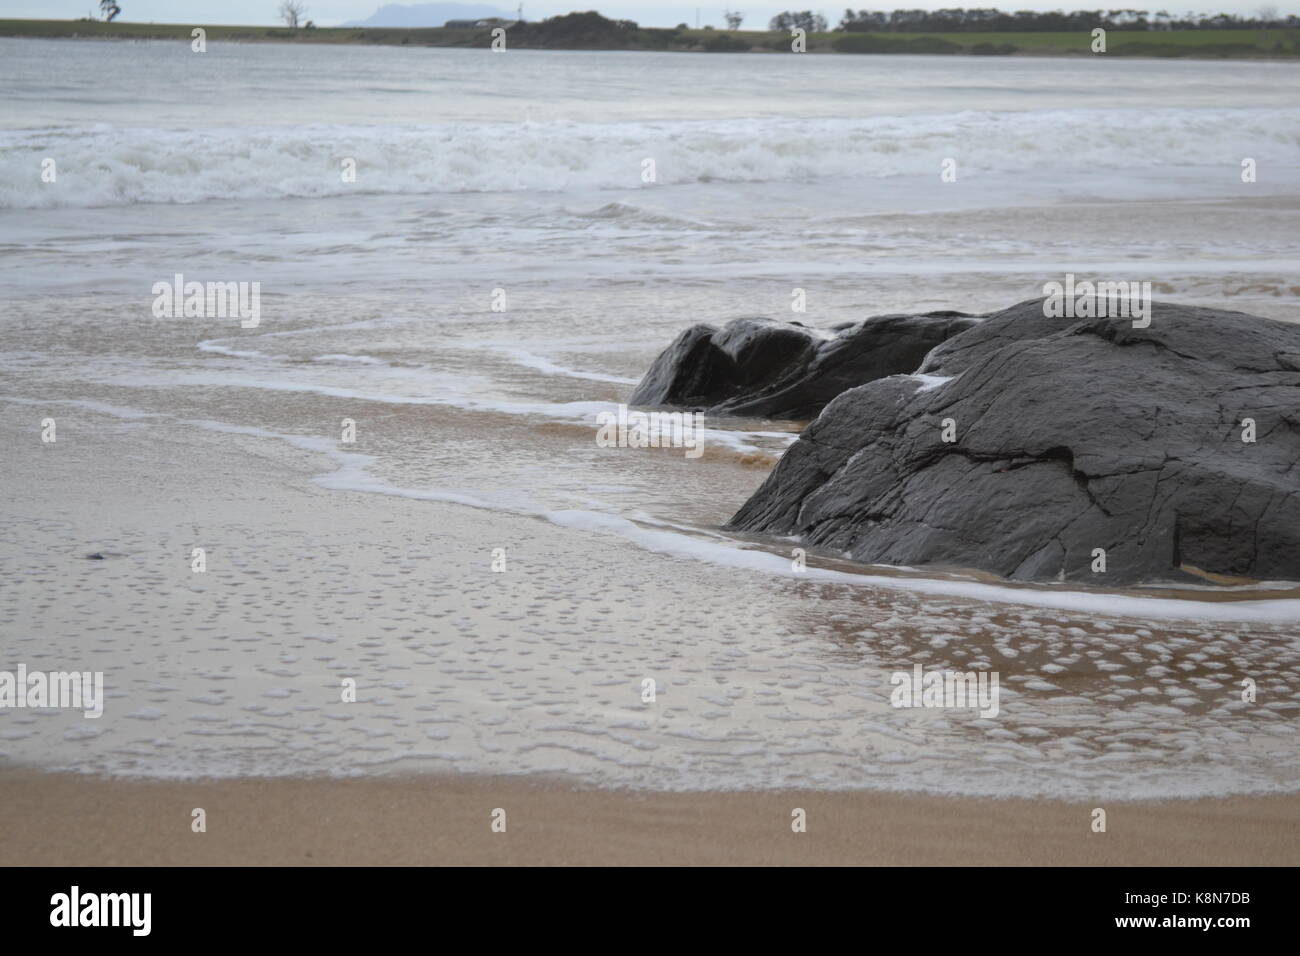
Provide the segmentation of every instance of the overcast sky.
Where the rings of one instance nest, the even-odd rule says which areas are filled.
[[[122,9],[121,20],[146,22],[232,24],[269,24],[275,22],[279,0],[117,0]],[[722,14],[727,5],[714,2],[698,5],[666,0],[524,0],[524,18],[531,20],[593,7],[606,16],[630,18],[646,26],[672,26],[682,21],[694,25],[698,8],[701,24],[724,25]],[[867,4],[842,0],[837,4],[803,0],[787,4],[739,0],[733,5],[747,14],[745,28],[763,28],[772,15],[786,9],[811,9],[824,15],[833,26],[847,7],[891,10],[896,8],[997,7],[1005,10],[1108,9],[1110,4],[1085,0],[1058,2],[1035,0],[972,0],[968,3],[957,0],[912,0]],[[0,18],[74,18],[98,11],[98,0],[0,0]],[[307,16],[323,27],[368,17],[388,0],[306,0]],[[1191,11],[1208,12],[1253,13],[1271,0],[1208,0],[1204,3],[1168,0],[1158,3],[1134,3],[1130,6],[1180,14]],[[513,9],[518,0],[460,0]],[[1300,3],[1277,0],[1271,4],[1285,13],[1300,10]]]

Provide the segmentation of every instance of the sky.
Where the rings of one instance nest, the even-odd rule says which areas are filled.
[[[681,3],[676,0],[524,0],[524,17],[530,21],[592,7],[607,16],[634,20],[644,26],[672,26],[684,22],[694,27],[698,9],[701,25],[724,27],[723,13],[728,6],[715,2]],[[764,28],[772,15],[788,9],[811,9],[824,15],[833,27],[846,7],[888,10],[897,8],[934,9],[953,7],[996,7],[1004,10],[1107,9],[1113,5],[1095,0],[968,0],[900,0],[868,4],[844,0],[832,4],[817,0],[795,0],[785,3],[755,3],[748,0],[736,0],[734,6],[747,14],[743,28]],[[275,24],[279,0],[117,0],[122,10],[120,21],[226,24]],[[1190,12],[1253,14],[1262,6],[1271,4],[1284,13],[1300,11],[1300,3],[1283,0],[1209,0],[1188,2],[1177,0],[1155,0],[1151,3],[1129,3],[1132,8],[1155,10],[1163,9],[1175,14]],[[0,18],[74,18],[98,12],[98,0],[0,0]],[[390,0],[306,0],[307,16],[321,26],[335,26],[347,21],[365,19]],[[519,0],[460,0],[513,9]]]

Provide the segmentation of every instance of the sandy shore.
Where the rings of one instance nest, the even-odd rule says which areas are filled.
[[[1090,833],[1091,805],[1042,801],[998,801],[865,792],[657,793],[574,789],[561,783],[496,778],[428,777],[335,780],[246,778],[211,781],[164,782],[46,774],[12,769],[0,772],[0,839],[7,865],[1261,865],[1294,865],[1300,862],[1300,796],[1111,804],[1106,834]],[[791,810],[807,810],[807,833],[791,832]],[[495,808],[506,810],[506,833],[492,833],[490,821]],[[207,833],[191,832],[192,810],[206,810]]]

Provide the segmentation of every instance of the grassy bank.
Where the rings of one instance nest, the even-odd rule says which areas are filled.
[[[570,23],[560,30],[553,20],[510,27],[506,35],[510,49],[620,49],[695,52],[789,52],[790,36],[783,32],[657,29],[618,25],[613,21]],[[807,48],[812,53],[1008,55],[1091,55],[1091,35],[1082,32],[1054,33],[969,32],[963,33],[863,33],[832,32],[808,35]],[[1106,55],[1126,56],[1209,58],[1300,58],[1300,29],[1235,30],[1137,31],[1109,31]],[[488,47],[491,41],[491,29],[312,28],[294,31],[281,27],[237,26],[205,26],[208,43],[243,42],[337,43],[413,46]],[[63,20],[9,20],[0,20],[0,36],[20,37],[190,41],[194,24],[111,23]]]

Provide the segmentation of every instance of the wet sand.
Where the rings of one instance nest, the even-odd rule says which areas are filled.
[[[1300,796],[1114,804],[1107,807],[1107,833],[1091,833],[1092,805],[1050,801],[954,799],[919,795],[858,792],[666,793],[575,789],[561,783],[473,777],[420,777],[333,780],[314,778],[165,782],[47,774],[11,769],[0,773],[0,839],[7,865],[1135,865],[1279,866],[1300,864]],[[807,832],[793,833],[790,816],[796,806],[807,812]],[[207,832],[191,832],[192,809],[206,810]],[[492,833],[492,814],[497,807],[506,811],[506,832]]]
[[[231,345],[288,355],[254,377],[239,359],[196,347],[211,331],[162,325],[148,341],[135,340],[127,306],[65,318],[96,349],[70,368],[22,367],[4,400],[7,502],[0,542],[0,667],[104,672],[104,717],[86,720],[77,709],[0,708],[0,766],[150,778],[421,774],[561,776],[598,787],[675,791],[913,790],[948,796],[1098,800],[1219,797],[1295,786],[1298,643],[1292,621],[1207,620],[1197,605],[1193,619],[1157,619],[1155,602],[1121,607],[1122,595],[1091,596],[1076,610],[977,600],[856,579],[790,573],[782,542],[729,542],[715,531],[766,473],[731,458],[596,447],[593,429],[561,428],[544,412],[519,414],[399,400],[438,392],[444,379],[429,371],[472,359],[502,382],[475,400],[495,408],[528,396],[528,406],[617,399],[621,387],[501,365],[492,349],[448,349],[448,326],[385,318],[373,304],[338,302],[328,318],[309,300],[277,327]],[[916,666],[999,672],[1001,707],[993,720],[972,709],[892,708],[890,674]],[[333,368],[312,358],[352,351],[408,364]],[[160,353],[124,378],[116,354],[123,341]],[[343,444],[336,429],[345,417],[359,424],[356,443]],[[1260,688],[1256,706],[1240,699],[1243,674]],[[40,441],[45,417],[58,421],[58,443]],[[370,385],[356,368],[379,370]]]

